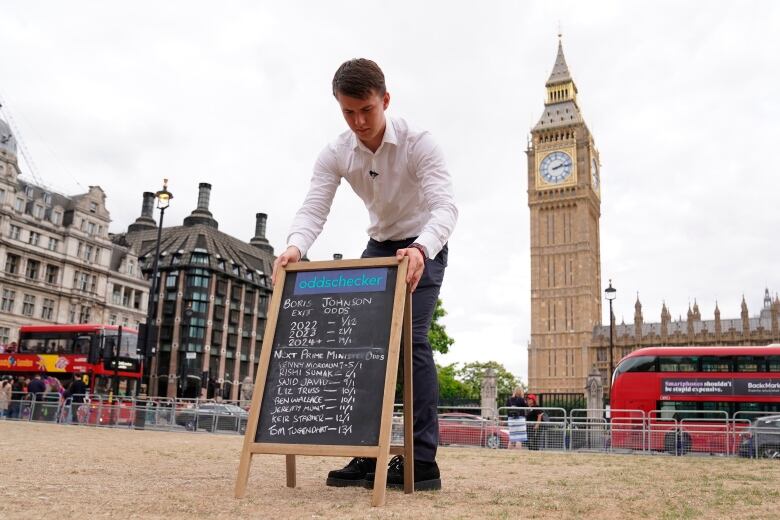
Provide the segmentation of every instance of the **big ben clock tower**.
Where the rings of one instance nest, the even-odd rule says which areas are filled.
[[[527,152],[528,168],[528,203],[530,211],[531,292],[531,340],[529,346],[529,388],[536,392],[582,392],[588,372],[588,351],[594,326],[600,323],[601,311],[600,249],[600,161],[594,140],[581,115],[577,99],[577,89],[568,69],[560,40],[553,71],[546,83],[546,100],[542,116],[532,130]]]

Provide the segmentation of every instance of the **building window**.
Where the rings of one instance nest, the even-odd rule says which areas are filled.
[[[11,313],[13,313],[14,309],[15,297],[15,291],[7,289],[3,289],[2,296],[2,300],[0,300],[0,311]]]
[[[60,212],[56,211],[51,213],[51,222],[56,225],[60,224],[62,220],[62,215]]]
[[[19,226],[11,225],[10,231],[10,235],[12,239],[20,240],[21,233],[21,229]]]
[[[77,257],[81,257],[83,253],[84,245],[80,240],[77,244],[77,248],[76,255]]]
[[[28,242],[30,245],[37,246],[39,245],[40,237],[40,233],[30,231],[29,238]]]
[[[95,249],[94,262],[98,264],[100,263],[101,248],[97,247]]]
[[[22,314],[26,316],[33,316],[34,312],[35,302],[35,296],[31,295],[25,294],[23,299],[23,303]]]
[[[9,341],[10,337],[10,328],[6,327],[0,327],[0,344],[6,345]]]
[[[135,266],[134,262],[130,261],[127,265],[127,273],[130,275],[134,275],[135,271]]]
[[[88,306],[83,306],[82,305],[81,310],[79,317],[79,323],[89,323],[89,322],[91,318],[91,308]]]
[[[43,218],[44,214],[44,207],[37,204],[36,203],[33,207],[33,215],[34,217],[39,219]]]
[[[168,288],[176,288],[177,286],[177,279],[178,271],[174,271],[176,272],[170,272],[166,277],[165,282],[165,286]]]
[[[40,262],[36,261],[37,260],[28,259],[26,268],[26,272],[25,274],[27,278],[33,280],[37,280],[40,269]]]
[[[86,292],[89,286],[89,276],[87,273],[76,271],[74,274],[74,285],[78,290]]]
[[[20,256],[8,253],[6,260],[5,272],[12,275],[17,274],[19,270],[20,260]]]
[[[109,325],[116,325],[117,321],[117,315],[115,314],[111,314],[109,318]]]
[[[52,203],[52,197],[50,193],[44,193],[44,203],[47,207],[51,207]]]
[[[209,264],[209,257],[207,253],[193,252],[191,256],[191,264]]]
[[[91,236],[95,235],[96,227],[95,223],[91,222],[88,222],[87,227],[87,233]]]
[[[34,191],[32,187],[30,186],[26,186],[25,189],[25,193],[28,198],[33,198],[34,194]]]
[[[89,207],[90,212],[92,213],[96,213],[97,209],[97,203],[93,202],[90,202]]]
[[[41,318],[45,320],[52,320],[53,316],[54,305],[55,301],[44,297],[41,310]]]
[[[58,283],[58,277],[59,267],[54,265],[47,264],[46,269],[46,277],[45,279],[46,283],[54,285]]]
[[[21,212],[20,213],[24,211],[25,203],[24,199],[16,197],[14,208],[17,212]]]
[[[70,304],[69,309],[68,319],[69,323],[75,323],[76,319],[76,305],[74,304]]]
[[[112,303],[115,305],[121,305],[123,288],[121,285],[116,285],[116,283],[113,287],[112,294]]]
[[[86,244],[84,248],[84,252],[83,257],[87,262],[91,262],[93,258],[93,246],[89,244]]]
[[[58,239],[53,238],[49,236],[48,248],[50,251],[54,251],[56,252],[58,248],[58,243],[59,243]]]
[[[6,193],[4,189],[0,189],[0,204],[4,203],[6,197]],[[4,171],[3,170],[2,165],[0,165],[0,172]]]

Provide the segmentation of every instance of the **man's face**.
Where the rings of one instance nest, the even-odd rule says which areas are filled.
[[[373,90],[370,95],[364,99],[354,98],[338,93],[336,97],[346,122],[350,128],[366,146],[375,150],[381,143],[385,128],[385,111],[389,105],[390,95],[386,92],[382,97]]]

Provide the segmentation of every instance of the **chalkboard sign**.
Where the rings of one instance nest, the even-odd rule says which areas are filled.
[[[397,273],[397,267],[363,268],[292,272],[287,274],[282,294],[263,395],[260,419],[255,437],[256,442],[358,445],[378,445],[378,439]]]
[[[287,458],[287,486],[295,488],[295,455],[312,455],[370,457],[378,459],[371,505],[384,504],[388,461],[391,454],[403,454],[408,463],[404,465],[405,493],[413,492],[411,301],[405,281],[409,259],[389,258],[297,263],[288,265],[276,281],[268,313],[268,318],[234,495],[239,498],[245,495],[253,454],[284,454]],[[404,424],[403,446],[390,446],[395,388],[402,336],[404,344],[403,366]]]

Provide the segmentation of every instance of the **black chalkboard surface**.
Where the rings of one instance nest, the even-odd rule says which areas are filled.
[[[382,505],[385,501],[388,462],[391,455],[404,455],[404,492],[412,494],[414,478],[411,297],[405,280],[409,263],[408,258],[389,257],[290,264],[278,274],[268,312],[268,318],[235,488],[236,498],[245,496],[253,456],[261,454],[285,454],[287,487],[296,488],[296,456],[303,455],[377,458],[377,467],[371,501],[372,506]],[[403,340],[403,445],[391,444],[395,389]]]
[[[361,268],[291,272],[286,276],[282,293],[255,438],[256,442],[334,445],[378,445],[383,395],[398,267]]]

